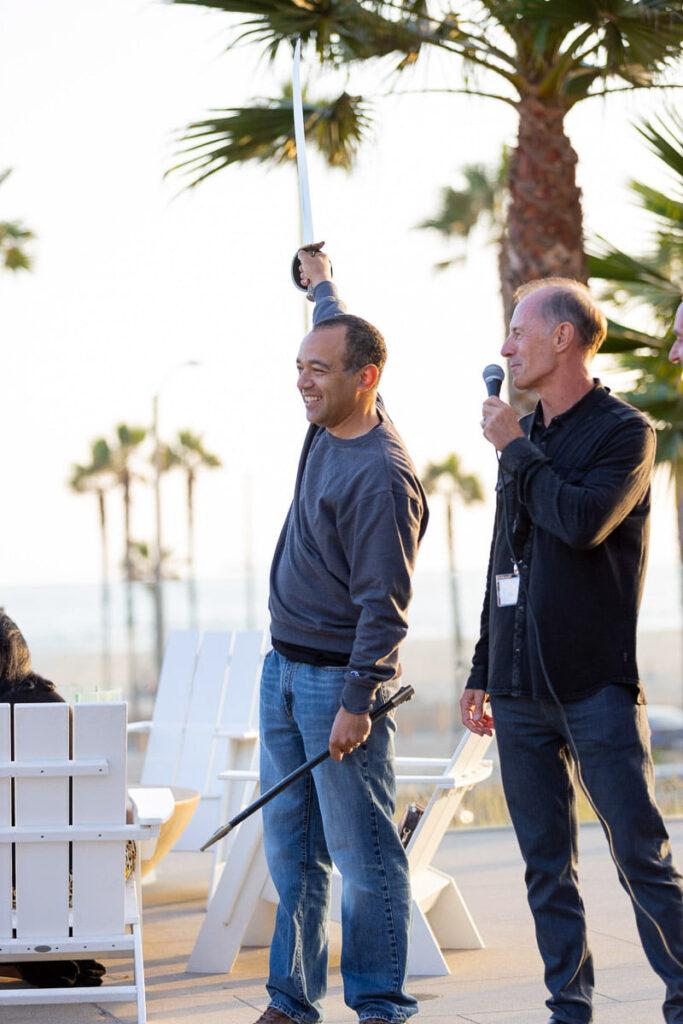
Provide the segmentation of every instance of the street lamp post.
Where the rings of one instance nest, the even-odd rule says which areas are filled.
[[[159,392],[153,396],[153,425],[154,457],[154,485],[155,519],[154,583],[153,587],[155,614],[155,659],[158,674],[160,670],[163,656],[164,631],[163,612],[162,579],[161,517],[161,496],[160,489],[161,467],[161,456],[159,430]]]
[[[152,430],[154,447],[154,493],[155,515],[154,574],[153,586],[155,614],[155,655],[157,674],[160,670],[163,658],[164,640],[164,616],[162,582],[162,562],[163,558],[162,547],[161,483],[161,444],[159,430],[159,400],[164,387],[175,374],[185,368],[201,366],[198,360],[187,360],[171,369],[163,379],[159,388],[153,396]]]

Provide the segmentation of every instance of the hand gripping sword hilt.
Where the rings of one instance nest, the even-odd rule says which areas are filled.
[[[325,243],[324,242],[312,243],[300,246],[292,261],[291,268],[291,274],[294,285],[300,290],[306,292],[307,300],[314,302],[313,289],[310,283],[305,287],[301,282],[301,264],[297,253],[302,249],[313,255],[321,251]],[[329,270],[333,271],[331,265]]]

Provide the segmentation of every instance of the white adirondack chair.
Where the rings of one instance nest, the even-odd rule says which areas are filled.
[[[434,792],[407,847],[413,895],[411,943],[408,966],[409,974],[439,976],[451,973],[440,948],[482,948],[484,943],[453,878],[433,867],[431,862],[463,797],[474,785],[491,776],[492,762],[482,760],[491,739],[466,732],[449,762],[424,759],[397,759],[397,765],[445,765],[442,774],[398,774],[397,782],[435,786]],[[187,966],[187,972],[230,972],[242,945],[267,945],[272,937],[277,896],[267,868],[262,841],[261,814],[255,813],[230,835],[234,837],[228,860],[216,888]],[[335,869],[332,880],[331,917],[338,920],[340,916],[342,878]],[[249,772],[226,771],[221,776],[229,780],[253,777]]]
[[[175,850],[196,850],[219,827],[225,796],[224,787],[217,776],[222,769],[251,768],[258,736],[257,719],[257,688],[265,638],[262,631],[208,631],[201,636],[196,630],[170,632],[165,652],[151,721],[130,723],[128,733],[147,732],[149,736],[140,780],[143,785],[180,787],[200,793],[199,806],[175,846]]]
[[[141,851],[138,845],[135,871],[125,878],[126,842],[154,843],[161,823],[172,813],[173,802],[170,791],[144,791],[144,809],[138,815],[133,801],[134,824],[126,824],[126,703],[52,704],[0,704],[0,963],[121,956],[133,960],[133,983],[61,988],[1,987],[0,1006],[135,1001],[139,1024],[145,1024],[146,1016],[141,928],[139,870]]]

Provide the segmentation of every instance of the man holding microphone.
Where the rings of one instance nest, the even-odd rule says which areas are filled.
[[[519,288],[509,334],[502,349],[517,389],[535,389],[540,399],[535,412],[518,421],[513,409],[495,395],[483,402],[482,432],[499,454],[496,519],[479,637],[461,707],[463,724],[477,734],[496,732],[505,796],[525,863],[528,898],[544,963],[551,1024],[591,1024],[594,972],[577,874],[578,821],[572,772],[575,767],[608,837],[620,879],[631,898],[643,947],[651,964],[667,986],[663,1012],[667,1024],[683,1024],[683,882],[673,863],[669,838],[654,799],[654,779],[644,698],[636,661],[636,625],[647,557],[654,430],[645,418],[590,376],[589,363],[605,337],[606,321],[583,284],[552,277]]]

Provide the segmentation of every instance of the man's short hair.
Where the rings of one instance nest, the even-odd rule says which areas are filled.
[[[538,291],[547,292],[541,298],[538,312],[551,327],[563,322],[569,322],[576,330],[581,346],[589,350],[591,356],[597,352],[606,337],[607,329],[607,320],[591,295],[589,290],[582,282],[569,278],[549,277],[531,281],[519,287],[514,294],[515,305],[528,295]]]
[[[375,365],[379,371],[378,380],[382,372],[387,356],[386,344],[382,335],[373,325],[359,317],[348,314],[340,314],[323,320],[314,326],[313,333],[322,330],[334,328],[341,325],[345,327],[346,336],[345,369],[353,371],[357,371],[369,364]]]

